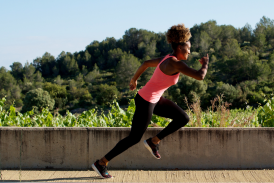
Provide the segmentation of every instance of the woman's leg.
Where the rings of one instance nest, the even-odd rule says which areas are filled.
[[[178,105],[171,101],[162,97],[161,97],[159,101],[155,107],[153,113],[159,116],[165,117],[168,118],[173,119],[171,123],[169,123],[169,125],[156,135],[157,136],[153,138],[154,142],[157,141],[157,137],[160,141],[161,140],[168,135],[176,131],[187,124],[189,122],[189,118],[185,111],[178,106]]]
[[[118,142],[116,146],[108,153],[106,154],[104,158],[109,161],[132,146],[138,143],[141,139],[143,135],[146,130],[149,123],[150,123],[153,111],[154,108],[156,104],[150,103],[146,101],[138,94],[137,94],[135,98],[135,102],[136,108],[132,123],[131,131],[128,137],[125,138]]]

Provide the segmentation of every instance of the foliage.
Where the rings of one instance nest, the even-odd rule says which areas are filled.
[[[27,62],[24,66],[18,61],[10,65],[11,71],[0,67],[0,97],[6,97],[5,110],[9,109],[10,105],[21,106],[27,93],[32,90],[39,88],[47,90],[55,101],[55,107],[64,112],[75,107],[84,107],[88,108],[96,106],[105,105],[114,99],[114,87],[109,98],[103,99],[101,93],[96,90],[101,84],[111,86],[117,87],[117,97],[124,105],[133,96],[127,95],[129,81],[138,68],[144,61],[164,56],[173,52],[166,39],[165,33],[156,33],[143,29],[129,28],[120,40],[110,37],[102,41],[92,41],[84,50],[73,53],[62,51],[56,58],[46,51],[41,57],[35,58],[32,63]],[[198,60],[208,53],[210,58],[210,62],[206,77],[203,81],[195,81],[191,78],[183,75],[178,84],[170,88],[164,95],[172,100],[185,109],[184,97],[186,96],[190,103],[194,102],[193,94],[197,94],[201,99],[201,106],[203,110],[211,105],[210,100],[218,94],[224,94],[225,100],[233,105],[229,107],[234,109],[246,107],[247,104],[254,107],[265,104],[264,95],[269,96],[274,87],[274,21],[267,17],[263,16],[256,25],[254,29],[248,23],[241,28],[236,28],[230,25],[219,25],[213,20],[194,25],[190,30],[192,34],[191,43],[191,53],[187,61],[183,61],[191,68],[198,70],[202,67]],[[143,73],[138,81],[137,90],[145,85],[152,75],[156,68],[150,67]],[[59,88],[55,85],[45,88],[48,83],[57,84]]]
[[[267,103],[263,106],[259,106],[258,111],[258,120],[260,125],[261,123],[261,126],[266,127],[273,127],[274,125],[274,97],[270,98],[269,100],[265,100],[266,102]]]
[[[97,92],[96,90],[97,95],[96,100],[97,98],[97,103],[101,105],[107,105],[116,98],[117,98],[118,94],[118,91],[116,87],[114,86],[110,86],[106,84],[102,84],[97,87]]]
[[[32,90],[31,90],[27,93],[23,102],[24,105],[22,109],[23,112],[31,111],[33,109],[35,114],[36,113],[40,112],[45,108],[49,108],[49,110],[52,110],[55,103],[54,99],[51,98],[48,92],[40,88]]]
[[[53,116],[50,112],[48,108],[43,108],[41,112],[42,113],[34,114],[34,109],[23,114],[15,111],[15,108],[11,105],[8,111],[4,110],[3,107],[6,100],[4,97],[0,101],[0,126],[32,127],[130,127],[135,110],[134,98],[130,100],[129,105],[126,111],[121,109],[117,101],[114,99],[110,106],[110,110],[106,113],[102,113],[98,114],[98,110],[95,108],[85,111],[78,117],[67,111],[65,116],[60,115],[57,111]],[[187,112],[190,117],[190,121],[185,127],[258,127],[262,125],[267,125],[273,127],[273,111],[268,110],[268,114],[265,113],[266,109],[265,107],[263,113],[261,108],[257,118],[257,110],[256,110],[249,106],[245,109],[240,109],[228,110],[229,103],[223,101],[221,96],[217,96],[212,102],[212,106],[205,112],[200,110],[200,99],[196,97],[195,102],[189,106]],[[159,116],[153,115],[149,127],[166,127],[171,120]],[[272,108],[274,101],[272,97],[271,102]],[[268,116],[272,114],[272,117]]]

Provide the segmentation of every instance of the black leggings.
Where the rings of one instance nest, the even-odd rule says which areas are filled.
[[[173,119],[171,123],[159,133],[158,132],[157,137],[161,140],[168,135],[176,131],[187,124],[189,120],[188,115],[177,105],[173,102],[169,100],[162,97],[160,99],[157,103],[151,103],[145,100],[138,94],[137,94],[135,98],[135,104],[136,108],[135,113],[133,117],[132,125],[130,135],[125,138],[119,141],[116,145],[110,152],[105,155],[105,158],[109,161],[132,146],[136,144],[140,141],[150,122],[153,113],[160,116]]]

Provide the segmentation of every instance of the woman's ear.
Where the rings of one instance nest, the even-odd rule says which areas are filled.
[[[177,49],[179,49],[181,51],[183,47],[182,45],[178,45]]]

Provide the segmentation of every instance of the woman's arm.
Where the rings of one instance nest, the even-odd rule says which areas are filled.
[[[184,73],[183,74],[191,77],[198,80],[203,80],[205,77],[207,72],[209,60],[208,53],[207,56],[202,58],[199,60],[202,65],[202,68],[199,70],[198,71],[189,67],[183,62],[173,62],[173,66],[177,69],[177,73],[178,72]]]
[[[129,86],[130,84],[130,90],[132,90],[136,89],[137,84],[137,80],[144,71],[149,67],[156,67],[159,63],[164,57],[160,57],[160,58],[149,60],[146,61],[142,63],[140,67],[139,67],[134,75],[131,80]]]

